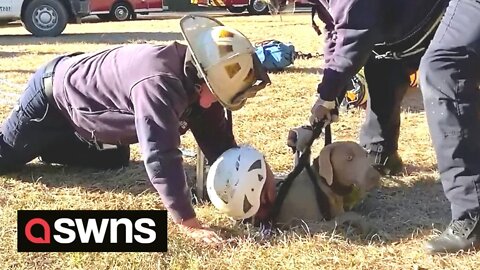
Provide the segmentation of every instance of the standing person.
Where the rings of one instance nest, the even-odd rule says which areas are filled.
[[[449,0],[447,9],[420,63],[420,85],[423,92],[425,108],[431,136],[437,156],[438,166],[445,193],[451,203],[452,221],[443,233],[426,244],[426,249],[428,253],[453,252],[471,249],[480,246],[480,147],[480,110],[479,105],[480,99],[478,87],[480,83],[480,24],[477,20],[480,16],[480,5],[479,1],[459,0]],[[312,109],[313,118],[320,119],[331,117],[331,111],[335,106],[334,100],[345,84],[360,68],[366,62],[365,71],[371,97],[369,109],[360,140],[381,141],[386,142],[386,138],[398,138],[399,120],[398,116],[399,100],[404,90],[392,94],[393,86],[408,85],[407,77],[398,65],[380,64],[376,70],[369,71],[369,61],[374,44],[382,41],[380,37],[394,34],[403,27],[408,26],[406,22],[422,9],[414,7],[427,1],[331,0],[328,3],[334,26],[325,48],[325,62],[324,77],[318,87],[319,97]],[[372,74],[379,74],[378,86],[368,81]],[[394,16],[402,9],[406,11],[404,17]],[[382,81],[385,88],[378,88]],[[390,69],[398,72],[388,73]]]
[[[359,142],[368,151],[373,164],[385,175],[394,175],[403,171],[403,163],[398,151],[398,142],[400,131],[401,102],[409,86],[410,75],[418,69],[421,57],[432,38],[448,0],[391,0],[387,1],[377,0],[307,0],[315,5],[321,19],[325,25],[324,38],[325,36],[323,75],[322,81],[317,86],[318,99],[312,109],[313,118],[321,118],[330,115],[330,111],[336,107],[336,99],[342,100],[346,88],[352,78],[363,66],[368,87],[368,96],[366,118],[361,128]],[[281,10],[282,0],[267,0],[275,13]],[[289,1],[283,4],[293,3]]]
[[[186,182],[180,146],[180,135],[191,129],[199,145],[210,163],[228,149],[236,146],[232,131],[225,118],[224,107],[230,110],[239,110],[245,103],[247,98],[252,97],[271,82],[256,56],[254,48],[246,37],[235,29],[225,26],[218,21],[204,16],[186,16],[179,22],[188,46],[174,42],[168,45],[155,45],[145,44],[127,45],[95,52],[75,55],[60,56],[38,69],[29,82],[17,105],[1,127],[0,140],[0,171],[4,172],[18,169],[38,156],[45,162],[91,167],[114,168],[127,165],[129,160],[129,145],[138,142],[148,176],[174,221],[191,237],[208,242],[217,242],[221,240],[216,233],[200,223],[195,214]]]
[[[432,42],[421,61],[420,70],[420,83],[423,94],[427,120],[436,155],[439,171],[445,194],[451,204],[452,220],[443,233],[427,243],[426,248],[430,253],[447,252],[456,252],[462,250],[468,250],[480,246],[480,114],[480,94],[479,90],[480,74],[480,2],[467,0],[450,0],[449,5]]]

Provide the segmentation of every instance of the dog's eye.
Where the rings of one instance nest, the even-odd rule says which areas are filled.
[[[353,155],[347,155],[347,161],[352,161],[353,159]]]

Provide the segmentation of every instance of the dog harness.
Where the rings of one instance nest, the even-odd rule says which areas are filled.
[[[341,196],[345,196],[351,193],[354,189],[353,185],[347,186],[341,184],[334,180],[330,186],[330,187],[334,193],[339,195]],[[312,164],[314,174],[316,178],[321,180],[325,185],[329,185],[326,183],[326,179],[319,174],[319,167],[318,158],[314,160],[313,165]]]
[[[311,139],[307,142],[305,150],[300,156],[297,164],[291,173],[287,175],[280,187],[274,204],[269,215],[269,220],[271,227],[275,224],[280,210],[288,192],[294,181],[301,172],[305,169],[313,185],[318,208],[321,212],[323,217],[329,221],[332,217],[330,211],[330,204],[328,199],[321,189],[317,181],[318,177],[312,169],[310,165],[311,147],[314,141],[319,137],[322,132],[323,122],[320,122],[313,127],[313,134]],[[325,128],[325,146],[331,143],[331,129],[329,124]]]
[[[355,184],[347,186],[341,184],[334,180],[330,186],[330,187],[333,192],[343,197],[343,206],[345,210],[350,210],[360,201],[361,197],[361,191]],[[324,183],[322,184],[329,185],[326,183],[326,179],[319,174],[319,167],[318,158],[314,160],[312,167],[313,167],[313,171],[318,179]]]

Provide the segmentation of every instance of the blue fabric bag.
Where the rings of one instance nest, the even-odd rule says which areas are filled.
[[[264,67],[269,71],[277,71],[281,70],[290,65],[294,64],[295,48],[293,44],[289,43],[284,43],[277,40],[268,40],[255,44],[256,54]]]

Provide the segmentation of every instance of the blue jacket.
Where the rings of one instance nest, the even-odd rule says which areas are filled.
[[[327,32],[325,36],[324,57],[325,61],[323,78],[317,90],[323,100],[333,101],[346,86],[348,82],[366,63],[371,54],[375,44],[395,41],[411,31],[426,15],[438,1],[448,2],[448,0],[324,0],[328,5],[328,10],[331,16],[331,21],[325,21]]]

